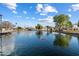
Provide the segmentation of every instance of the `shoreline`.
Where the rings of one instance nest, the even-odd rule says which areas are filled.
[[[66,34],[75,35],[79,35],[79,31],[75,32],[77,31],[72,32],[68,31],[57,31],[53,30],[53,31],[41,30],[29,30],[32,31],[41,31],[52,32],[62,33]],[[14,32],[19,32],[17,31],[7,31],[3,32],[0,32],[0,35],[12,34],[10,33]],[[23,30],[26,31],[30,31],[28,30]]]

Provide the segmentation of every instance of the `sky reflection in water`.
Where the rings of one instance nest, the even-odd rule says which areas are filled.
[[[14,33],[2,36],[2,40],[0,37],[0,55],[14,55],[27,56],[31,56],[29,55],[34,56],[32,55],[37,56],[44,56],[48,55],[51,56],[56,55],[54,56],[59,55],[60,57],[60,55],[64,56],[62,55],[79,55],[79,37],[77,36],[68,35],[60,33],[51,32],[37,31],[26,31],[22,32]]]

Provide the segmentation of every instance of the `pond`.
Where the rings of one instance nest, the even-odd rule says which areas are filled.
[[[11,34],[3,35],[0,37],[0,55],[3,56],[7,56],[5,55],[10,56],[73,56],[71,55],[75,56],[79,56],[79,36],[74,36],[67,34],[60,33],[54,32],[37,31],[25,31],[21,32],[15,32]]]

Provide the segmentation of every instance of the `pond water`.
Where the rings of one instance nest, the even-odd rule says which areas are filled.
[[[11,34],[4,35],[0,37],[0,55],[4,56],[8,55],[9,56],[70,56],[68,55],[72,56],[70,55],[76,56],[78,55],[79,57],[79,36],[74,36],[67,34],[58,33],[54,32],[50,33],[52,32],[38,31],[25,31],[21,32],[15,32]]]

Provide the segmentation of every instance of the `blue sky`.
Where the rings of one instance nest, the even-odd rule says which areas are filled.
[[[47,25],[54,26],[53,17],[54,16],[58,14],[64,14],[69,15],[70,19],[70,21],[74,24],[78,22],[79,18],[79,4],[73,3],[6,3],[2,4],[1,2],[0,7],[0,14],[4,15],[3,16],[3,21],[9,21],[14,24],[17,23],[17,26],[27,27],[28,26],[34,26],[39,23],[45,26]]]

